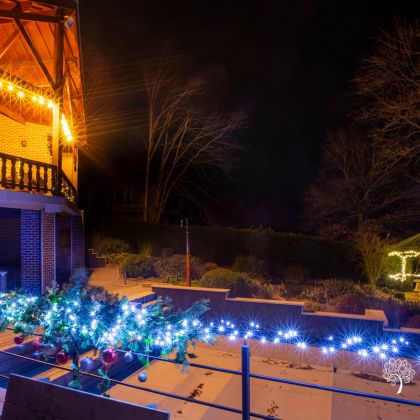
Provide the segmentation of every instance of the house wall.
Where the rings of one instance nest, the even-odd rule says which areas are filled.
[[[29,293],[38,294],[41,292],[41,248],[40,244],[41,232],[40,228],[41,216],[40,211],[34,210],[28,210],[22,209],[20,221],[21,229],[21,286],[23,290]]]
[[[85,267],[84,239],[84,235],[83,224],[82,216],[73,216],[71,219],[71,266],[72,270],[78,268]]]
[[[41,213],[42,246],[42,293],[54,287],[56,282],[55,263],[55,223],[56,213],[47,213],[43,211]]]
[[[52,157],[50,151],[48,138],[51,133],[51,128],[47,126],[29,123],[23,124],[17,122],[1,114],[0,115],[0,152],[45,163],[52,163]],[[22,141],[26,141],[26,146],[22,146]]]
[[[71,274],[71,218],[57,215],[56,220],[56,274],[57,282],[60,283],[64,282],[68,280]]]
[[[0,211],[0,265],[8,265],[19,264],[20,256],[20,210],[2,208]]]

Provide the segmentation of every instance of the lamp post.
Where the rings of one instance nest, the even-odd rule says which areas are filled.
[[[185,223],[186,235],[186,286],[189,287],[191,286],[191,273],[190,254],[189,233],[189,229],[188,220],[189,219],[185,218],[181,220],[181,229]]]

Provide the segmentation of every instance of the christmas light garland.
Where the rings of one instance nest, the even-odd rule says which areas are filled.
[[[212,343],[217,335],[224,336],[232,343],[240,339],[257,341],[263,346],[289,344],[299,352],[305,352],[311,347],[318,348],[321,356],[330,359],[339,351],[347,351],[355,353],[360,360],[370,358],[384,362],[391,357],[409,355],[412,349],[409,342],[403,334],[393,333],[386,338],[370,337],[366,334],[337,334],[310,340],[304,337],[297,327],[291,326],[276,330],[266,330],[253,321],[239,325],[225,318],[217,322],[204,322],[201,317],[207,309],[206,301],[198,301],[187,310],[180,312],[173,309],[168,302],[160,301],[147,307],[130,302],[125,298],[119,299],[98,288],[81,288],[76,286],[62,290],[54,290],[43,296],[35,297],[12,292],[0,294],[0,329],[12,326],[17,334],[15,338],[16,344],[21,344],[25,338],[38,330],[43,330],[42,339],[33,341],[34,350],[40,351],[46,357],[55,357],[58,364],[66,363],[70,357],[73,361],[74,379],[70,386],[79,387],[78,378],[80,365],[86,364],[89,358],[84,358],[79,366],[79,357],[88,350],[99,351],[103,366],[99,371],[106,380],[107,370],[117,357],[116,349],[126,352],[124,357],[125,361],[132,361],[136,353],[157,356],[166,355],[176,350],[176,360],[180,363],[188,363],[188,345],[197,341]]]
[[[403,281],[407,280],[408,277],[420,277],[420,274],[415,274],[407,272],[407,259],[412,258],[416,258],[420,256],[420,252],[413,250],[408,250],[404,251],[393,251],[387,254],[390,256],[395,256],[401,258],[401,272],[396,274],[389,275],[389,278],[396,280]]]
[[[0,91],[2,90],[10,94],[14,94],[18,100],[23,100],[29,98],[32,102],[41,106],[45,106],[52,110],[59,106],[50,98],[45,98],[45,96],[31,91],[9,81],[4,79],[0,79]],[[63,136],[67,142],[73,142],[73,136],[70,129],[66,118],[63,113],[61,116],[61,123],[63,134]]]

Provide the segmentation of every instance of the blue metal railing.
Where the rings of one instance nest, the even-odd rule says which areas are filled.
[[[241,376],[242,388],[242,408],[240,409],[200,400],[168,392],[162,391],[128,383],[118,380],[110,378],[110,384],[119,385],[138,390],[179,400],[241,415],[243,420],[249,420],[251,417],[263,419],[272,419],[273,417],[257,413],[251,412],[250,402],[251,398],[250,385],[251,378],[279,383],[283,383],[295,386],[336,393],[344,394],[356,397],[360,397],[413,406],[420,407],[420,402],[356,391],[328,386],[319,385],[298,381],[250,373],[250,353],[248,344],[245,341],[241,350],[241,355],[242,367],[241,371],[234,370],[196,363],[193,362],[188,365],[191,367],[215,371],[238,376]],[[5,350],[0,350],[0,354],[4,354],[10,356],[56,368],[72,373],[72,369],[49,362],[41,360],[34,359],[30,357],[13,353]],[[138,356],[145,357],[151,360],[172,363],[178,363],[174,360],[165,358],[136,352],[132,353]],[[102,381],[103,377],[94,373],[84,371],[80,371],[80,374]],[[7,379],[6,375],[0,373],[0,378]],[[117,351],[125,353],[122,349]]]

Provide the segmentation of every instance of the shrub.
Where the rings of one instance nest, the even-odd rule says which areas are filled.
[[[366,301],[364,295],[359,292],[354,293],[349,293],[341,295],[336,298],[333,303],[334,308],[337,312],[353,314],[364,314],[366,307]]]
[[[107,264],[116,264],[121,265],[128,255],[131,255],[128,253],[114,253],[110,254],[107,254],[106,256],[106,260]]]
[[[129,254],[124,260],[121,265],[121,269],[127,276],[132,278],[139,277],[147,278],[155,276],[154,267],[150,258],[146,256],[138,254]]]
[[[116,238],[99,235],[95,233],[92,243],[94,250],[100,254],[107,256],[113,254],[126,253],[130,251],[130,246],[126,241]]]
[[[227,269],[221,268],[217,268],[204,274],[200,281],[200,285],[204,287],[215,288],[225,288],[231,290],[231,296],[250,297],[252,296],[255,289],[254,283],[244,274]]]
[[[181,277],[185,279],[186,273],[186,259],[185,255],[177,254],[172,256],[163,258],[155,258],[153,262],[155,269],[156,274],[160,277]],[[192,256],[191,259],[191,279],[200,279],[205,272],[209,271],[209,267],[196,257]],[[216,267],[210,266],[210,269]]]
[[[391,290],[404,292],[411,291],[414,289],[414,285],[413,280],[409,278],[405,281],[399,281],[392,279],[391,280],[388,276],[384,276],[378,283],[378,286],[385,288],[391,289]]]
[[[290,265],[285,268],[287,269],[282,270],[282,276],[285,282],[290,283],[301,284],[307,282],[310,276],[309,277],[309,273],[304,267],[297,265]]]
[[[352,244],[297,234],[276,232],[260,229],[238,229],[191,226],[190,231],[192,253],[203,261],[211,261],[224,266],[233,265],[236,255],[252,255],[259,259],[263,259],[273,273],[278,274],[286,267],[292,265],[301,266],[312,277],[318,278],[339,277],[351,277],[355,275],[355,261],[357,252]],[[124,239],[130,244],[136,244],[137,251],[146,244],[151,246],[153,256],[161,255],[162,248],[170,248],[176,253],[182,253],[185,248],[185,231],[178,226],[143,224],[137,220],[112,218],[112,222],[108,218],[96,221],[96,228],[102,235]]]
[[[340,296],[354,293],[355,289],[352,281],[343,279],[328,279],[318,282],[312,287],[308,287],[303,290],[300,297],[301,299],[308,300],[322,304],[331,304],[333,300]]]
[[[268,272],[268,269],[265,262],[261,259],[258,258],[253,255],[237,255],[231,268],[235,271],[247,273],[254,276],[267,276]]]
[[[401,301],[405,300],[405,294],[402,292],[394,292],[394,298],[399,300]]]
[[[324,287],[318,286],[314,286],[316,287],[307,288],[303,290],[300,297],[301,299],[309,301],[320,304],[324,304],[328,302],[329,300],[328,294],[326,289]]]

